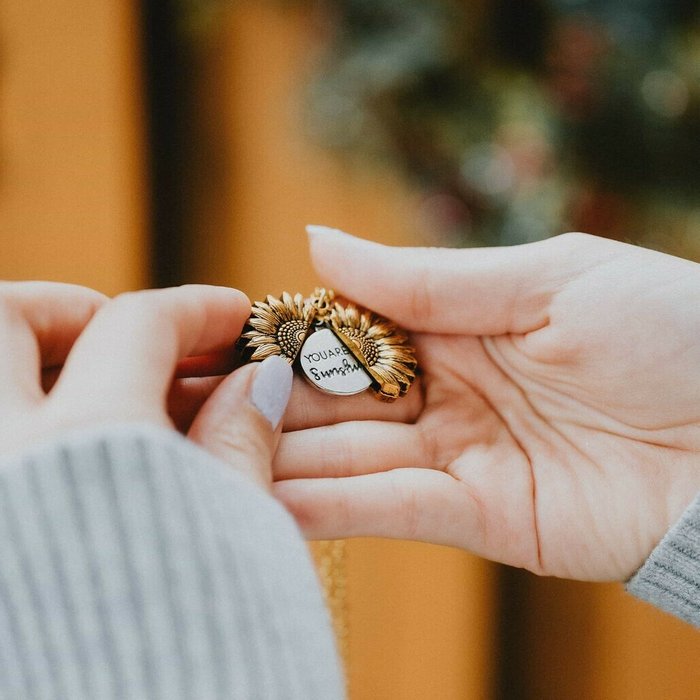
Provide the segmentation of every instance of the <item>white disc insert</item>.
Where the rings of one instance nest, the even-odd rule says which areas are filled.
[[[335,335],[330,329],[326,328],[310,334],[300,351],[300,364],[305,375],[312,384],[322,391],[336,395],[354,395],[367,389],[371,384],[371,379],[349,350]]]

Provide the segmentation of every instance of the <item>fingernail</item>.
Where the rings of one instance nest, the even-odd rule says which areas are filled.
[[[285,411],[291,393],[293,374],[292,368],[286,360],[279,356],[271,356],[262,362],[256,372],[251,389],[250,399],[255,408],[267,419],[274,431],[276,429]]]
[[[338,229],[321,225],[308,225],[305,227],[308,234],[313,235],[322,235],[326,236],[331,235],[337,235],[344,236],[350,238],[355,238],[347,233]]]

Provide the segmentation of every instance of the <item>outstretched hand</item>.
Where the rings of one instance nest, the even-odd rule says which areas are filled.
[[[275,490],[311,538],[327,538],[369,535],[414,539],[462,547],[486,557],[543,574],[586,580],[624,580],[637,569],[700,489],[700,265],[645,249],[580,234],[568,234],[542,242],[507,248],[457,250],[384,247],[337,232],[311,231],[312,259],[323,280],[341,294],[384,315],[411,331],[423,376],[406,397],[388,406],[366,395],[349,399],[314,395],[311,387],[296,391],[275,463]]]

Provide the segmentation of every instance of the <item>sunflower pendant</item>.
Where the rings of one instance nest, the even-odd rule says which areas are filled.
[[[305,298],[300,294],[292,296],[285,291],[279,299],[269,295],[265,302],[255,302],[239,342],[244,359],[251,361],[260,361],[272,355],[281,355],[292,365],[299,367],[306,379],[320,391],[341,396],[357,394],[370,388],[380,400],[393,401],[406,393],[415,377],[416,362],[413,348],[407,344],[407,336],[389,321],[368,310],[349,304],[343,305],[335,301],[333,290],[317,289],[311,297]]]

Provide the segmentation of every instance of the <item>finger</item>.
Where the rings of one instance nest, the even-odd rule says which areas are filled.
[[[339,293],[392,319],[410,330],[443,333],[466,333],[476,335],[498,335],[506,333],[525,333],[542,327],[547,324],[549,303],[553,294],[565,279],[587,262],[589,246],[582,243],[593,238],[581,234],[562,236],[545,241],[511,247],[462,249],[389,247],[361,239],[324,227],[310,226],[308,230],[312,260],[321,277]]]
[[[11,282],[0,284],[0,382],[3,388],[3,402],[10,403],[14,400],[25,403],[32,403],[42,399],[44,395],[42,388],[42,368],[60,367],[75,341],[98,309],[108,299],[98,292],[81,286],[48,282]]]
[[[196,417],[189,432],[190,438],[237,470],[269,490],[271,482],[271,463],[281,430],[281,420],[292,388],[292,369],[282,357],[273,356],[261,363],[241,368],[221,382]]]
[[[172,384],[166,401],[168,414],[176,429],[183,433],[187,433],[192,423],[205,403],[217,387],[225,380],[227,376],[215,376],[211,377],[195,377],[175,379]]]
[[[233,371],[236,367],[240,365],[239,356],[235,346],[231,346],[219,351],[203,355],[185,358],[179,361],[176,370],[176,377],[180,378],[197,377],[206,377],[224,375]]]
[[[168,413],[176,427],[181,432],[186,433],[199,410],[214,390],[234,367],[230,367],[229,360],[225,358],[231,353],[227,351],[225,353],[205,356],[201,358],[189,358],[179,363],[176,372],[176,377],[171,386],[167,399]],[[42,386],[45,393],[49,392],[59,377],[62,366],[53,366],[42,370]]]
[[[84,400],[91,395],[99,399],[100,404],[126,405],[138,403],[140,409],[149,414],[154,410],[163,411],[166,397],[178,361],[189,356],[210,354],[225,349],[235,342],[249,313],[250,305],[246,295],[234,289],[199,285],[188,285],[183,287],[132,293],[119,296],[99,312],[76,343],[66,362],[53,394],[69,400],[79,396]]]
[[[295,431],[353,420],[382,420],[397,422],[414,423],[423,408],[423,398],[418,378],[407,395],[398,401],[391,403],[379,401],[369,392],[349,397],[335,397],[321,393],[299,377],[295,377],[294,386],[284,419],[284,431]],[[168,412],[177,429],[186,432],[203,404],[225,377],[221,376],[191,376],[174,379],[167,398]]]
[[[287,433],[283,435],[275,458],[273,472],[276,480],[305,477],[344,477],[424,464],[427,458],[421,431],[416,425],[378,421],[357,421]]]
[[[467,487],[442,471],[408,468],[372,474],[336,479],[299,479],[275,482],[273,492],[295,517],[305,535],[311,539],[330,539],[360,536],[375,536],[417,540],[470,548],[478,552],[482,549],[483,531],[478,504],[471,496]]]
[[[312,387],[308,382],[301,378],[296,378],[294,389],[285,418],[285,431],[294,431],[317,426],[333,424],[351,420],[381,420],[411,423],[415,421],[423,408],[423,395],[419,377],[414,383],[405,396],[392,403],[380,401],[371,393],[367,391],[353,396],[341,397],[325,394]]]

